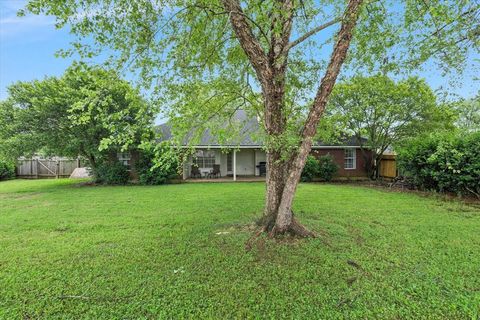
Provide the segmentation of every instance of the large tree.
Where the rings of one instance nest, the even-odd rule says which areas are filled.
[[[327,116],[323,119],[336,124],[332,127],[339,128],[339,131],[355,137],[365,159],[367,172],[372,179],[377,178],[378,172],[378,165],[381,161],[383,154],[389,147],[393,147],[407,138],[435,130],[453,129],[454,113],[452,109],[445,104],[441,105],[437,104],[436,96],[429,86],[422,80],[413,77],[405,80],[396,82],[386,76],[379,75],[370,77],[358,76],[336,85],[328,104]]]
[[[76,157],[81,156],[87,159],[94,170],[99,162],[115,158],[117,152],[136,148],[141,142],[151,138],[154,113],[150,106],[143,100],[138,91],[132,88],[128,82],[119,78],[116,72],[90,67],[83,64],[76,64],[66,70],[64,76],[47,78],[28,82],[18,82],[8,87],[9,97],[0,104],[0,154],[10,158],[41,152],[50,155]]]
[[[22,14],[29,12],[50,14],[56,17],[58,27],[69,26],[79,40],[72,48],[60,53],[67,55],[75,51],[86,57],[102,52],[110,54],[108,62],[135,73],[147,84],[154,84],[154,91],[165,105],[177,136],[188,136],[193,142],[199,132],[208,127],[223,139],[236,132],[234,123],[225,121],[240,107],[262,119],[268,166],[265,211],[262,221],[263,229],[273,235],[291,233],[303,236],[314,235],[299,223],[292,213],[292,203],[302,169],[315,137],[318,124],[343,65],[351,72],[361,69],[369,71],[381,68],[384,72],[407,71],[420,66],[432,57],[442,62],[442,67],[461,69],[471,49],[478,50],[479,18],[479,5],[473,1],[427,1],[423,0],[389,1],[350,0],[346,1],[282,0],[148,0],[126,1],[96,0],[69,1],[49,0],[30,0]]]

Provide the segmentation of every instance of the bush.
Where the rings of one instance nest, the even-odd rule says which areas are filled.
[[[319,162],[318,169],[318,176],[322,179],[326,181],[331,181],[338,171],[338,166],[335,162],[333,158],[330,154],[329,154],[319,157],[318,162]]]
[[[398,151],[398,164],[402,174],[411,179],[416,187],[420,189],[442,192],[452,192],[461,195],[471,194],[480,197],[480,133],[466,133],[462,134],[440,133],[414,139],[402,146]]]
[[[5,180],[11,179],[15,177],[15,167],[14,163],[5,161],[4,160],[0,160],[0,181]]]
[[[301,179],[302,182],[310,182],[318,175],[319,171],[319,161],[313,156],[309,155],[307,158],[304,168],[302,172]]]
[[[123,185],[128,183],[130,177],[126,166],[121,163],[117,161],[112,163],[110,162],[100,163],[97,167],[93,169],[93,173],[96,183],[112,185]]]
[[[161,159],[159,164],[155,167],[155,153],[152,151],[148,151],[144,150],[141,155],[137,168],[139,176],[139,183],[143,185],[155,185],[168,184],[174,179],[178,177],[178,163],[177,159],[175,155],[171,153],[165,154],[166,156]]]

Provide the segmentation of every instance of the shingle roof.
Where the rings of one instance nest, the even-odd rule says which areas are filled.
[[[253,141],[254,132],[258,132],[259,128],[259,123],[255,117],[248,117],[244,110],[238,110],[235,115],[236,120],[244,124],[238,144],[237,144],[231,146],[250,147],[259,147],[263,146],[262,141]],[[314,143],[314,147],[330,146],[340,147],[347,146],[358,146],[359,144],[355,137],[351,136],[352,137],[346,137],[335,143],[325,143],[322,141],[317,141]],[[210,130],[206,130],[202,136],[198,145],[196,146],[206,146],[213,147],[228,146],[230,145],[220,144],[215,136],[211,134]],[[170,140],[172,137],[171,126],[168,122],[157,126],[157,129],[161,136],[160,141]]]

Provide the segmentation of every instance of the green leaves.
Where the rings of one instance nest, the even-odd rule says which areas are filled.
[[[209,128],[224,141],[226,129],[217,123],[227,122],[232,110],[240,105],[249,114],[263,116],[264,101],[257,76],[238,42],[229,22],[230,13],[226,12],[219,0],[116,0],[86,0],[82,1],[30,0],[21,14],[46,14],[56,16],[57,27],[67,27],[78,38],[69,49],[59,52],[60,56],[77,53],[86,60],[99,55],[107,57],[104,63],[120,72],[131,72],[143,87],[149,89],[156,103],[161,106],[183,138],[192,131]],[[480,6],[475,1],[463,0],[458,1],[386,0],[384,1],[365,1],[344,68],[344,74],[366,73],[409,74],[434,61],[446,72],[452,69],[460,73],[466,66],[470,54],[479,52]],[[305,115],[309,109],[329,57],[338,26],[334,24],[293,47],[282,59],[287,59],[285,93],[282,103],[282,113],[288,121],[288,131],[278,144],[283,145],[297,140]],[[253,34],[265,52],[269,51],[282,26],[277,22],[288,13],[275,1],[252,0],[240,2]],[[294,1],[294,11],[290,41],[297,39],[325,23],[342,17],[346,1]],[[397,89],[401,97],[409,87],[400,85]],[[380,92],[371,90],[373,103]],[[365,103],[371,102],[364,97]]]
[[[447,106],[437,106],[435,94],[423,80],[416,78],[409,78],[405,80],[396,82],[386,76],[378,75],[371,77],[355,77],[348,81],[337,84],[331,97],[327,111],[328,115],[323,121],[320,127],[333,128],[344,128],[343,133],[355,136],[362,147],[371,150],[374,154],[374,159],[378,159],[388,147],[394,147],[400,144],[404,140],[432,130],[441,130],[453,128],[453,114]]]
[[[152,126],[155,112],[153,107],[142,99],[138,90],[134,89],[125,81],[120,79],[116,72],[87,66],[83,64],[73,64],[62,77],[15,84],[9,88],[10,97],[0,106],[0,152],[15,157],[42,151],[48,154],[74,157],[82,155],[90,160],[101,156],[108,151],[122,151],[137,147],[142,141],[151,139],[153,135]]]
[[[466,195],[475,196],[480,198],[480,133],[476,133],[454,132],[454,133],[449,132],[437,133],[423,135],[411,140],[399,149],[399,164],[405,176],[409,177],[417,187],[424,189],[445,192],[452,192],[461,195]]]

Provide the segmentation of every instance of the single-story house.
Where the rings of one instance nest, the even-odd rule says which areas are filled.
[[[188,179],[196,177],[208,177],[215,166],[219,171],[217,176],[224,177],[230,177],[235,181],[239,177],[259,177],[266,174],[266,155],[262,143],[253,139],[255,131],[259,129],[259,124],[256,118],[248,119],[244,111],[240,110],[235,115],[236,119],[243,124],[242,136],[239,142],[234,145],[227,145],[218,143],[217,139],[207,131],[202,136],[199,143],[194,146],[195,152],[191,155],[183,166],[183,179]],[[332,156],[339,167],[337,176],[350,178],[367,177],[365,166],[365,159],[355,138],[351,137],[343,140],[337,143],[324,143],[320,141],[316,141],[313,146],[311,154],[317,157],[328,154]],[[170,126],[167,123],[159,126],[162,136],[162,140],[166,140],[171,138]]]

